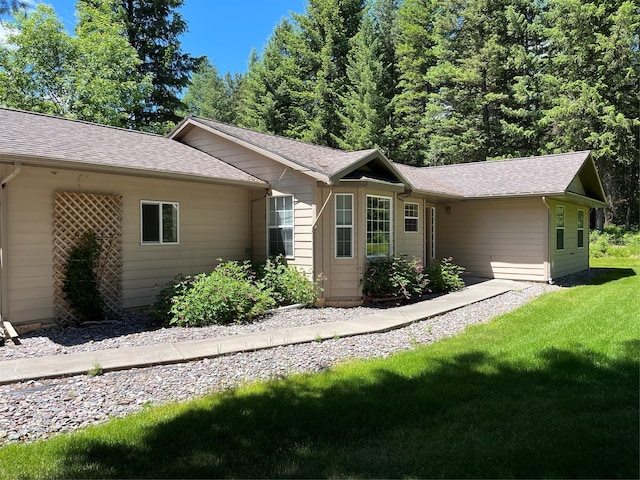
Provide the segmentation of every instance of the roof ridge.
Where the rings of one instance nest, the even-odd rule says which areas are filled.
[[[295,142],[309,146],[329,150],[334,152],[351,153],[349,151],[333,147],[322,145],[320,145],[305,141],[267,132],[260,131],[232,124],[227,122],[223,122],[218,120],[208,119],[191,114],[191,118],[203,121],[216,123],[245,131],[254,134],[260,134],[284,140]],[[247,142],[250,143],[259,148],[265,148],[250,141]]]
[[[578,151],[545,154],[543,155],[534,155],[523,157],[506,158],[502,159],[473,161],[471,162],[465,162],[443,165],[431,165],[419,166],[407,165],[418,169],[425,168],[433,169],[454,168],[462,166],[475,165],[481,165],[497,163],[518,161],[544,158],[549,157],[560,157],[586,153],[590,153],[590,150],[580,150]]]
[[[37,112],[7,107],[0,106],[0,110],[37,116],[54,120],[59,120],[96,127],[106,128],[123,132],[145,135],[158,138],[167,138],[166,136],[155,133],[131,129],[84,120],[65,117],[58,115],[41,112]]]

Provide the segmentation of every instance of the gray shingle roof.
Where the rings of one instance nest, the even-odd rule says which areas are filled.
[[[434,193],[434,186],[444,186],[442,193],[456,192],[466,198],[529,195],[542,195],[563,194],[567,189],[586,161],[590,152],[583,151],[563,154],[556,154],[533,157],[432,167],[410,167],[395,165],[403,171],[407,171],[406,175],[415,189]]]
[[[350,152],[333,148],[315,145],[275,135],[255,131],[211,120],[195,117],[189,117],[193,123],[200,124],[228,135],[259,149],[267,151],[310,170],[330,177],[367,157],[377,150],[372,149]]]
[[[90,166],[94,168],[122,168],[131,171],[140,171],[150,175],[157,174],[196,177],[203,179],[260,186],[267,183],[203,152],[165,137],[156,135],[17,110],[0,108],[0,156],[5,155],[21,158],[26,162],[62,162]]]

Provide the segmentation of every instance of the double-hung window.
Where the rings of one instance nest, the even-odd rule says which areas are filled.
[[[556,250],[564,250],[565,232],[565,207],[560,205],[556,206]]]
[[[585,214],[585,210],[577,210],[577,248],[584,248],[584,234]]]
[[[336,258],[353,258],[353,194],[336,194],[335,201],[335,212]]]
[[[366,200],[366,221],[367,225],[366,236],[366,251],[368,257],[381,256],[392,254],[392,198],[372,195],[367,195]]]
[[[404,207],[404,232],[419,232],[419,204],[417,203],[405,202]]]
[[[288,258],[293,258],[294,254],[294,213],[293,196],[290,195],[286,196],[276,196],[268,197],[268,205],[267,218],[268,230],[268,255],[273,256],[282,255]]]
[[[178,223],[179,217],[179,204],[175,202],[145,201],[141,201],[141,243],[146,244],[177,244],[179,240],[179,227]]]

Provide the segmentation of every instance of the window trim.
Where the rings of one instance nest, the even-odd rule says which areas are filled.
[[[335,258],[340,260],[347,259],[354,259],[354,193],[336,193],[335,196],[334,215],[335,213],[334,222],[334,234],[335,238],[334,242],[335,254]],[[338,202],[337,200],[339,196],[342,197],[351,197],[351,224],[338,225],[337,219],[338,207]],[[350,255],[338,255],[338,229],[348,229],[350,232],[350,246],[349,244]]]
[[[431,228],[430,237],[431,241],[430,250],[430,257],[433,261],[436,257],[436,207],[430,207],[431,213],[431,220],[430,224]]]
[[[292,255],[284,255],[284,258],[289,259],[295,259],[295,199],[293,194],[286,194],[284,195],[271,195],[267,197],[266,220],[266,252],[268,257],[276,256],[270,253],[270,236],[269,234],[271,229],[280,229],[284,227],[291,229],[291,233]],[[270,225],[270,203],[272,199],[281,198],[287,198],[291,198],[291,225]]]
[[[373,258],[382,257],[388,255],[393,255],[393,220],[393,197],[371,194],[366,194],[365,215],[365,244],[366,258]],[[385,199],[389,201],[389,221],[388,219],[389,227],[389,253],[370,255],[368,252],[368,245],[369,247],[368,237],[370,232],[368,228],[369,218],[368,219],[369,207],[369,198]]]
[[[555,229],[556,231],[556,251],[564,251],[566,246],[565,230],[566,218],[566,210],[564,205],[557,205],[556,208]],[[558,244],[558,240],[560,232],[562,232],[562,247],[560,248]],[[559,215],[562,211],[562,225],[559,224]]]
[[[584,226],[585,222],[585,209],[577,209],[576,225],[577,235],[577,248],[581,249],[584,248],[585,243],[584,238],[584,232],[585,230]],[[581,215],[582,213],[582,227],[580,224],[580,219]],[[579,244],[582,242],[582,245]]]
[[[180,213],[179,202],[171,201],[145,200],[140,200],[140,245],[180,245]],[[144,241],[144,234],[143,206],[146,205],[159,205],[159,215],[158,219],[159,229],[159,241]],[[162,233],[163,232],[162,223],[162,211],[164,205],[170,205],[176,208],[176,241],[164,241]]]
[[[404,233],[419,233],[420,229],[419,222],[420,204],[416,202],[404,202]],[[416,222],[415,230],[407,230],[407,219],[415,220]],[[415,216],[407,216],[407,206],[410,205],[415,206]]]

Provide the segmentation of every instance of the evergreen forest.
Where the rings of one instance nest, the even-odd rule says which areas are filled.
[[[194,57],[181,51],[179,37],[188,27],[177,11],[184,0],[156,0],[162,8],[146,8],[143,0],[79,0],[76,35],[68,35],[50,7],[39,6],[24,13],[14,10],[20,2],[0,0],[0,11],[15,31],[0,48],[0,105],[162,133],[189,113],[312,143],[350,150],[378,148],[393,161],[415,165],[442,165],[591,149],[608,198],[608,207],[597,216],[596,226],[613,223],[629,227],[638,224],[640,213],[640,4],[635,0],[307,0],[304,12],[283,16],[260,52],[252,51],[246,73],[219,72],[212,59]]]

